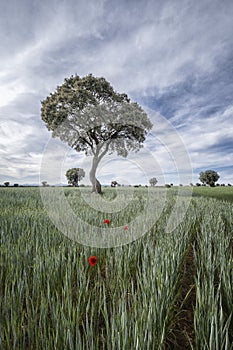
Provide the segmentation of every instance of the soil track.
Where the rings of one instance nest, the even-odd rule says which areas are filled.
[[[175,314],[174,326],[171,333],[168,336],[165,349],[168,350],[174,349],[179,350],[188,350],[195,349],[194,317],[194,311],[196,300],[195,279],[195,275],[196,271],[195,267],[193,251],[193,244],[190,244],[184,259],[182,270],[183,271],[180,283],[181,285],[180,292],[177,300],[175,306],[176,309]]]

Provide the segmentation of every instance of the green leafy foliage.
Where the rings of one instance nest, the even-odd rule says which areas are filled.
[[[200,181],[204,184],[210,185],[212,187],[216,186],[215,185],[215,183],[220,177],[216,171],[212,170],[206,170],[205,172],[201,172],[199,177]]]
[[[157,184],[158,180],[154,177],[150,179],[149,182],[151,186],[155,186]]]
[[[72,168],[68,170],[67,169],[66,176],[69,184],[70,184],[74,186],[78,186],[78,182],[84,178],[85,176],[85,171],[81,168]]]
[[[88,154],[99,154],[103,149],[107,147],[112,150],[116,150],[119,155],[127,156],[129,150],[135,149],[139,149],[144,141],[147,133],[152,127],[147,115],[137,103],[131,103],[127,95],[116,93],[108,82],[103,78],[96,78],[91,75],[81,78],[77,76],[72,76],[63,83],[63,85],[57,87],[56,92],[50,94],[42,103],[41,115],[42,119],[46,124],[49,130],[53,130],[53,136],[59,137],[77,151],[84,151]]]

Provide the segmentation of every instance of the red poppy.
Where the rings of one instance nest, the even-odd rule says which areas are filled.
[[[124,230],[128,230],[128,226],[126,224],[124,227]]]
[[[106,219],[104,220],[104,224],[110,225],[108,224],[110,224],[110,220]]]
[[[91,266],[95,266],[97,263],[97,257],[96,256],[92,256],[88,258],[88,261]]]

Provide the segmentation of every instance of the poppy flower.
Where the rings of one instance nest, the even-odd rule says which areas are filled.
[[[97,263],[97,257],[96,256],[92,256],[88,258],[88,261],[91,266],[95,266]]]
[[[124,230],[128,230],[128,226],[126,225],[124,225]]]
[[[110,220],[106,219],[104,220],[104,224],[110,225],[108,224],[110,224]]]

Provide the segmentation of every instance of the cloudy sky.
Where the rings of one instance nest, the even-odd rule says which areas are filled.
[[[232,0],[165,1],[127,0],[121,1],[105,0],[49,0],[0,0],[0,183],[7,181],[14,183],[36,183],[45,180],[51,183],[66,182],[65,171],[71,167],[84,167],[87,174],[90,161],[84,155],[65,148],[59,140],[51,140],[51,136],[40,116],[41,101],[63,83],[64,79],[76,73],[81,77],[91,73],[95,76],[106,78],[117,91],[127,93],[132,101],[137,101],[147,112],[154,126],[146,141],[144,150],[126,159],[120,159],[113,155],[105,158],[98,171],[98,176],[103,183],[108,183],[114,179],[122,183],[146,183],[151,176],[157,177],[160,183],[182,183],[197,182],[199,172],[208,169],[216,170],[221,176],[220,182],[233,183],[233,4]],[[54,164],[51,156],[46,158],[51,147],[55,143],[56,152],[60,153],[60,169],[53,175]],[[41,167],[44,159],[48,159],[48,175]],[[83,183],[88,183],[87,175]]]

